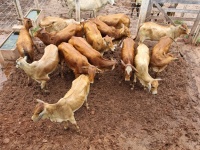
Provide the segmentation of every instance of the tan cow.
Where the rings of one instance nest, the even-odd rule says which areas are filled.
[[[84,23],[84,30],[87,42],[96,50],[103,54],[104,52],[109,50],[114,51],[114,49],[115,49],[111,38],[107,36],[103,38],[100,32],[97,28],[96,24],[90,21],[88,21]]]
[[[173,56],[173,55],[169,53],[168,54],[171,44],[172,44],[174,40],[171,37],[165,36],[166,37],[162,37],[159,41],[154,47],[152,51],[151,59],[150,61],[150,65],[156,73],[163,71],[171,61],[178,59],[174,57]]]
[[[58,49],[56,45],[51,44],[46,47],[45,46],[44,54],[40,60],[36,61],[35,61],[30,64],[26,62],[26,58],[20,57],[20,58],[16,60],[16,66],[17,68],[21,68],[27,75],[36,81],[40,83],[41,83],[41,89],[43,90],[45,87],[47,81],[50,80],[49,75],[51,73],[55,70],[59,62],[59,60]],[[45,92],[48,92],[46,89]]]
[[[46,31],[50,33],[53,32],[57,32],[63,29],[69,25],[70,24],[79,24],[79,22],[77,22],[73,19],[65,19],[58,17],[48,16],[44,18],[40,21],[39,25],[41,28],[45,28]]]
[[[121,52],[121,61],[124,71],[125,77],[125,81],[130,81],[130,80],[132,73],[133,69],[136,70],[134,66],[133,67],[134,63],[134,56],[135,58],[134,53],[135,55],[134,51],[134,47],[135,43],[133,40],[134,39],[129,38],[127,38],[123,40],[123,44]]]
[[[139,44],[139,46],[137,48],[137,53],[135,57],[135,66],[137,70],[137,71],[134,75],[134,82],[136,82],[136,77],[138,78],[140,82],[143,86],[148,88],[152,93],[153,94],[157,94],[157,89],[159,85],[158,80],[162,80],[160,79],[155,79],[151,77],[148,71],[148,67],[150,62],[149,49],[145,44]]]
[[[31,118],[35,122],[40,120],[41,119],[49,119],[53,122],[57,122],[62,123],[60,122],[65,122],[64,128],[67,129],[68,127],[68,121],[69,121],[74,125],[76,126],[78,132],[80,129],[76,122],[74,115],[74,112],[80,108],[84,103],[85,102],[86,103],[86,107],[87,109],[89,108],[87,102],[87,97],[89,93],[90,87],[90,81],[88,76],[82,74],[72,82],[72,85],[70,90],[66,93],[64,97],[60,99],[57,103],[51,104],[45,102],[41,100],[36,100],[39,102],[36,106],[34,110],[34,112]]]
[[[171,25],[165,26],[157,24],[153,22],[144,22],[140,27],[138,33],[137,38],[139,38],[139,41],[143,43],[146,40],[152,40],[159,41],[161,37],[167,36],[173,38],[171,39],[176,39],[178,37],[183,34],[188,34],[188,27],[184,24],[176,26]]]
[[[59,50],[63,56],[65,61],[66,62],[68,67],[73,70],[74,73],[76,78],[81,74],[88,74],[91,83],[94,83],[94,80],[95,74],[100,72],[102,70],[100,70],[96,67],[90,64],[85,56],[84,56],[78,51],[70,44],[68,43],[62,42],[58,47]]]
[[[120,14],[115,14],[103,15],[97,16],[97,18],[107,24],[107,25],[117,27],[115,28],[122,27],[122,23],[123,24],[127,27],[129,28],[130,26],[130,18],[126,15],[122,13],[118,13]]]
[[[67,27],[60,31],[56,33],[48,33],[45,29],[41,29],[36,32],[34,36],[39,38],[45,45],[54,44],[54,45],[58,45],[63,42],[68,42],[68,41],[71,37],[76,35],[77,36],[83,36],[83,25],[81,24],[69,24]]]
[[[69,43],[73,45],[80,53],[87,57],[90,63],[95,66],[102,70],[109,70],[114,69],[116,64],[117,64],[116,60],[110,60],[103,58],[101,54],[99,52],[92,48],[90,44],[88,44],[86,40],[80,37],[77,37],[73,36],[69,41]]]

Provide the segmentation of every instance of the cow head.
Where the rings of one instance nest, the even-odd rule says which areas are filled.
[[[100,73],[103,71],[101,70],[96,67],[92,65],[88,66],[85,66],[81,68],[84,69],[88,69],[88,72],[90,83],[94,83],[94,80],[96,73]]]
[[[115,48],[112,41],[112,38],[107,35],[104,37],[104,41],[106,42],[107,48],[108,46],[110,50],[113,51],[114,51]]]
[[[23,57],[21,57],[16,60],[16,68],[23,68],[25,62],[26,64],[27,62],[27,56]]]
[[[148,87],[149,91],[151,91],[152,94],[157,94],[157,89],[159,85],[158,81],[163,79],[153,79],[152,81],[148,83]]]
[[[84,23],[82,22],[79,23],[81,24],[73,24],[76,25],[76,34],[75,35],[79,37],[83,37],[84,33],[84,28],[83,27]]]
[[[32,20],[28,18],[21,19],[19,18],[16,20],[21,21],[23,21],[23,25],[24,25],[26,29],[31,29],[29,28],[33,27]]]
[[[37,99],[38,103],[39,102],[36,106],[34,110],[33,115],[31,118],[34,122],[38,121],[42,118],[45,118],[46,109],[45,106],[45,102],[41,100]]]
[[[125,67],[125,81],[130,81],[130,79],[132,75],[132,71],[135,70],[137,72],[136,68],[132,65],[130,64],[126,64],[122,61],[124,60],[121,60],[121,64]]]
[[[43,28],[39,30],[34,34],[34,37],[38,37],[45,45],[54,44],[55,46],[55,34],[57,33],[54,32],[50,33],[45,30],[45,28]]]
[[[188,28],[186,24],[183,24],[179,25],[179,28],[182,34],[189,34],[189,32]]]

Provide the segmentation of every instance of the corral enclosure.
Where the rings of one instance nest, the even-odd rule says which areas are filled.
[[[143,88],[138,81],[132,91],[130,82],[125,82],[120,62],[114,70],[102,73],[95,78],[95,82],[91,86],[88,101],[90,109],[87,111],[84,106],[75,113],[75,117],[82,132],[81,134],[77,133],[74,126],[70,126],[69,130],[64,130],[63,124],[53,123],[48,120],[42,120],[36,123],[32,122],[31,117],[34,106],[37,104],[36,99],[40,99],[50,103],[56,103],[70,88],[71,84],[74,79],[74,74],[65,68],[64,79],[60,78],[59,68],[50,75],[50,79],[48,83],[49,94],[42,93],[38,84],[34,80],[31,85],[27,86],[27,76],[22,70],[15,68],[15,63],[11,64],[11,72],[0,92],[0,144],[2,149],[70,149],[111,150],[183,150],[196,150],[200,149],[200,106],[199,102],[200,94],[200,80],[199,76],[200,48],[189,44],[187,46],[180,37],[178,44],[184,57],[180,57],[177,53],[177,47],[176,42],[172,44],[170,51],[180,58],[176,61],[172,62],[159,76],[163,80],[159,82],[158,95],[153,95]],[[68,9],[62,6],[63,2],[53,0],[47,1],[43,0],[39,1],[40,6],[44,11],[45,16],[61,16],[66,18]],[[131,10],[131,1],[126,1],[118,0],[114,6],[108,5],[97,14],[125,13],[130,16]],[[34,3],[27,0],[20,0],[21,5],[24,15],[27,13],[30,8],[34,8]],[[120,60],[120,47],[117,47],[115,51],[106,53],[105,57]],[[37,39],[35,42],[41,53],[35,52],[36,60],[40,59],[43,54],[44,45]],[[137,20],[135,9],[134,14],[131,20],[131,25],[130,29],[133,36],[136,32]],[[0,30],[2,35],[9,33],[10,27],[6,28],[9,23]],[[157,42],[146,41],[145,44],[151,49]],[[82,19],[90,17],[90,12],[81,12]],[[150,70],[150,74],[154,77],[154,73]],[[196,4],[194,9],[200,9]],[[6,2],[11,5],[11,0]],[[10,14],[16,15],[15,11]],[[192,7],[192,4],[185,7]]]

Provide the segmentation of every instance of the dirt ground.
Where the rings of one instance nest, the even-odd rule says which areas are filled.
[[[65,71],[64,79],[60,77],[58,69],[50,75],[50,79],[48,83],[49,94],[42,93],[38,84],[34,80],[30,86],[27,85],[27,77],[23,70],[15,68],[15,64],[12,64],[12,70],[8,79],[4,84],[0,93],[0,149],[22,150],[27,149],[55,150],[59,149],[68,150],[154,150],[200,150],[200,106],[199,102],[200,96],[200,66],[200,47],[196,47],[191,45],[187,45],[182,42],[177,42],[184,56],[183,58],[178,55],[176,50],[177,46],[174,42],[170,50],[180,58],[172,63],[158,76],[163,80],[159,82],[158,95],[153,95],[143,88],[139,82],[136,83],[134,90],[131,90],[130,82],[125,82],[120,64],[112,71],[105,72],[96,77],[94,84],[91,84],[90,92],[88,96],[88,102],[90,109],[86,110],[84,106],[75,112],[75,117],[82,133],[80,134],[76,132],[75,127],[71,125],[68,130],[64,130],[63,124],[58,123],[54,123],[49,120],[44,120],[34,123],[31,119],[34,107],[37,104],[36,99],[40,99],[50,103],[56,103],[69,90],[74,77],[73,73]],[[108,52],[104,57],[120,60],[120,48],[117,48],[114,53]],[[109,6],[100,12],[117,13],[117,8]],[[155,42],[145,41],[150,49],[154,46]],[[36,52],[36,60],[40,59],[42,55]],[[40,44],[40,52],[43,52],[44,46]],[[132,22],[131,31],[135,30]],[[154,76],[154,73],[150,71],[150,75]],[[117,6],[122,4],[118,2]]]

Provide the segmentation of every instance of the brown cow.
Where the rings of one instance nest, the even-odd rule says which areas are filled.
[[[134,49],[135,41],[134,43],[133,39],[129,38],[127,38],[123,40],[123,44],[121,52],[121,59],[122,59],[121,61],[123,68],[125,72],[125,81],[130,81],[130,80],[132,73],[133,69],[136,70],[134,66],[133,67],[134,61]]]
[[[170,47],[174,40],[171,38],[167,36],[163,37],[162,37],[159,42],[155,45],[152,51],[151,59],[150,61],[150,65],[156,73],[163,71],[171,61],[178,59],[174,57],[173,56],[173,55],[169,53],[168,52]]]
[[[54,44],[54,45],[58,45],[63,42],[68,42],[68,41],[71,37],[76,35],[77,36],[82,36],[83,34],[83,25],[81,24],[69,24],[67,27],[60,31],[56,33],[49,33],[43,29],[37,31],[34,36],[39,38],[40,40],[44,42],[45,45]]]
[[[119,29],[116,29],[116,28],[112,26],[108,26],[107,24],[100,20],[96,18],[92,19],[89,19],[97,25],[97,27],[103,36],[107,35],[114,38],[115,39],[119,39],[125,36],[130,37],[130,31],[128,27],[124,26],[124,24],[121,25],[123,26]]]
[[[27,60],[28,62],[32,62],[34,58],[34,50],[33,48],[34,44],[30,34],[29,35],[29,30],[32,26],[33,27],[31,19],[28,18],[24,18],[23,21],[23,25],[21,29],[20,28],[20,33],[18,39],[16,43],[17,49],[21,57],[27,56]]]
[[[111,69],[113,70],[114,69],[116,64],[117,64],[116,60],[110,60],[103,58],[101,54],[97,51],[91,47],[92,46],[88,44],[86,40],[80,37],[77,37],[73,36],[69,41],[69,43],[73,45],[80,53],[87,57],[89,61],[92,65],[96,66],[100,69],[104,70]]]
[[[70,44],[68,43],[62,42],[58,47],[59,50],[64,58],[65,62],[66,62],[68,67],[73,70],[74,73],[76,78],[81,74],[88,74],[89,76],[90,82],[93,83],[94,81],[95,74],[100,71],[98,68],[90,64],[85,56],[84,56],[78,51]]]
[[[96,24],[90,21],[88,21],[84,23],[84,30],[87,42],[96,50],[100,52],[100,53],[104,53],[106,51],[110,50],[114,51],[114,47],[112,41],[112,39],[111,38],[107,36],[103,38],[102,37],[101,33],[100,32],[97,28]]]

